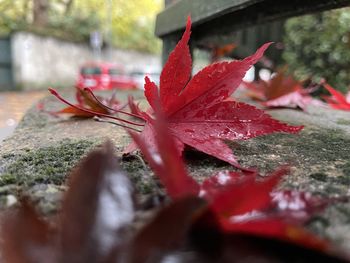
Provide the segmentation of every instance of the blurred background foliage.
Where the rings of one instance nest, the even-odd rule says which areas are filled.
[[[54,36],[72,41],[88,42],[90,33],[97,30],[103,33],[105,42],[111,43],[114,47],[133,49],[146,52],[159,53],[161,44],[159,40],[154,36],[154,28],[155,16],[163,7],[163,0],[21,0],[0,0],[0,34],[7,34],[14,31],[23,30],[32,31],[41,34]],[[343,91],[347,91],[350,81],[350,7],[321,13],[288,19],[285,26],[284,47],[283,58],[289,69],[298,79],[304,79],[312,76],[316,82],[324,77],[330,84]]]
[[[346,92],[350,84],[350,8],[341,8],[343,9],[334,10],[312,15],[308,15],[287,20],[285,27],[286,32],[284,38],[285,49],[283,55],[283,57],[290,70],[300,79],[304,79],[312,75],[315,82],[323,78],[337,89]]]
[[[88,42],[90,33],[97,30],[102,32],[106,40],[114,46],[121,48],[126,48],[155,53],[160,51],[160,42],[154,35],[154,24],[155,16],[162,8],[162,0],[68,0],[0,0],[0,34],[7,34],[14,31],[33,31],[39,34],[49,35],[72,41],[83,42]]]

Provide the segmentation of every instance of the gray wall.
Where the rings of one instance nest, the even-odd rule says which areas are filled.
[[[13,72],[15,84],[26,90],[33,89],[47,88],[49,86],[67,86],[73,85],[77,75],[79,67],[85,62],[94,60],[94,56],[90,47],[87,45],[68,42],[49,37],[44,37],[25,32],[18,32],[13,35],[11,43],[13,64]],[[102,55],[102,59],[121,64],[129,71],[136,69],[160,69],[160,57],[153,55],[132,51],[113,49],[108,51],[104,51]]]
[[[12,70],[11,43],[10,38],[9,36],[3,37],[5,36],[0,36],[0,91],[13,89],[14,85],[13,80]]]

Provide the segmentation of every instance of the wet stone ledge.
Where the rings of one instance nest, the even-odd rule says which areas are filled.
[[[69,170],[90,150],[108,139],[114,142],[116,154],[121,157],[122,150],[130,141],[128,135],[122,128],[106,123],[67,117],[57,118],[41,112],[34,106],[25,116],[13,135],[0,144],[0,206],[2,210],[9,206],[15,205],[20,195],[28,195],[43,213],[49,215],[54,214],[59,208],[62,195],[66,189],[65,182]],[[282,134],[272,134],[240,142],[228,142],[243,166],[255,166],[265,174],[284,164],[289,164],[291,168],[291,173],[284,181],[281,187],[286,188],[303,190],[326,196],[336,196],[350,194],[350,113],[323,108],[310,108],[308,113],[292,110],[282,109],[269,111],[275,118],[293,124],[306,126],[298,135]],[[330,238],[345,248],[350,249],[350,204],[337,204],[329,208],[310,223],[309,228],[321,235]],[[136,154],[117,160],[135,183],[140,196],[144,197],[163,192],[150,170],[142,159],[140,154]],[[189,171],[199,181],[217,171],[233,168],[225,163],[214,158],[190,149],[184,155]],[[50,97],[46,97],[43,102],[48,110],[62,109],[62,104]],[[121,91],[120,96],[122,101],[126,101],[127,94]],[[135,93],[136,99],[141,97],[141,93]]]

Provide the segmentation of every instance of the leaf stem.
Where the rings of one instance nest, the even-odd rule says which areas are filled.
[[[57,91],[51,88],[49,88],[49,90],[51,93],[52,94],[61,101],[66,104],[81,111],[86,112],[90,114],[95,115],[100,117],[104,117],[112,119],[126,123],[131,125],[140,126],[144,126],[144,124],[137,123],[119,118],[111,115],[97,112],[87,109],[81,107],[73,104],[64,99]]]
[[[95,100],[98,104],[108,110],[115,111],[113,112],[121,113],[134,117],[144,120],[145,120],[142,116],[135,114],[131,113],[121,110],[122,106],[120,109],[115,109],[104,104],[100,101],[90,88],[84,88],[84,91],[87,91]]]
[[[95,117],[93,118],[95,121],[108,123],[112,124],[128,129],[138,132],[142,132],[142,131],[132,127],[130,127],[126,125],[121,124],[113,121],[105,120],[97,116],[93,116]]]

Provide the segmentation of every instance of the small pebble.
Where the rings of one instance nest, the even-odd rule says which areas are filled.
[[[7,195],[6,198],[6,206],[9,207],[10,207],[17,203],[17,198],[13,195]]]

